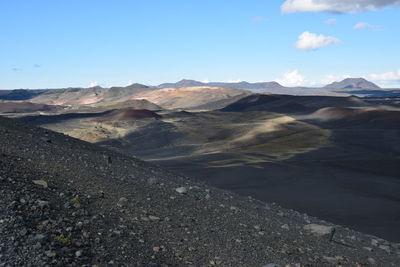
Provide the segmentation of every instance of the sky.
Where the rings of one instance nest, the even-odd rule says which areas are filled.
[[[56,0],[1,0],[0,5],[0,89],[87,87],[98,85],[103,87],[128,85],[134,83],[153,85],[185,79],[232,82],[245,80],[250,82],[277,81],[286,86],[318,86],[349,77],[364,77],[383,87],[400,87],[400,0],[185,0]]]

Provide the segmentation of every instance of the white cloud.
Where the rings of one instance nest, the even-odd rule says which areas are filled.
[[[282,13],[304,12],[316,12],[323,11],[329,8],[330,7],[326,4],[322,3],[316,3],[315,4],[313,0],[287,0],[282,4],[281,9]]]
[[[281,79],[275,79],[277,82],[284,86],[303,86],[309,83],[303,75],[297,70],[291,70],[293,71],[286,72]]]
[[[91,82],[88,86],[88,88],[95,87],[99,85],[99,84],[96,80],[95,82]]]
[[[299,37],[298,41],[295,43],[295,47],[300,50],[314,50],[327,46],[337,44],[341,42],[340,40],[334,37],[329,36],[319,35],[318,35],[307,31],[302,33]]]
[[[359,22],[355,24],[353,28],[353,29],[357,30],[366,29],[374,29],[377,27],[375,26],[365,22]]]
[[[328,25],[333,25],[337,23],[337,20],[333,18],[329,18],[331,19],[327,19],[324,23]]]
[[[253,23],[260,23],[268,21],[267,19],[261,16],[256,16],[252,18],[251,21]]]
[[[385,8],[391,6],[396,6],[400,5],[400,0],[339,0],[286,0],[281,6],[282,13],[305,12],[319,12],[324,11],[338,13],[354,13]]]
[[[383,73],[375,74],[370,74],[366,76],[367,79],[371,79],[370,80],[384,83],[389,82],[400,82],[400,69],[397,70]]]

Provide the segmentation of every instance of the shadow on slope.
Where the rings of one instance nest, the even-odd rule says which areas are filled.
[[[157,119],[162,117],[153,111],[145,110],[140,110],[129,108],[123,108],[125,109],[108,110],[103,112],[97,113],[68,113],[53,115],[42,115],[26,116],[18,118],[20,120],[27,123],[34,125],[52,124],[59,123],[63,121],[73,120],[78,119],[92,119],[92,121],[97,121],[101,122],[108,121],[112,122],[113,121],[129,120],[134,119],[142,119],[153,118]]]
[[[256,94],[240,99],[240,100],[221,109],[223,111],[239,112],[252,111],[268,111],[289,114],[304,114],[312,112],[324,107],[361,107],[368,106],[368,104],[360,98],[354,96],[348,97],[320,96],[302,96],[280,95],[272,95]]]
[[[56,112],[62,110],[63,108],[62,106],[50,105],[33,103],[29,102],[21,101],[0,101],[0,113],[23,113],[44,112]]]

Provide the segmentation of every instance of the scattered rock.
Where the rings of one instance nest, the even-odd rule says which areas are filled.
[[[83,251],[79,250],[75,252],[75,256],[77,257],[81,257],[82,256],[82,252]]]
[[[391,251],[390,247],[386,245],[379,245],[379,248],[386,251],[386,252],[390,253]]]
[[[159,181],[160,180],[155,177],[150,177],[147,181],[149,185],[154,185],[158,183]]]
[[[48,186],[47,182],[43,180],[34,180],[33,183],[37,185],[41,186],[45,188],[49,187]]]
[[[371,245],[376,246],[378,246],[379,241],[376,239],[372,239],[371,241]]]
[[[343,257],[339,256],[333,257],[323,256],[323,259],[327,262],[331,264],[334,264],[335,265],[339,263],[339,261],[343,260]]]
[[[42,208],[49,205],[49,202],[48,201],[38,200],[37,199],[38,206]]]
[[[188,191],[189,190],[185,187],[179,187],[174,190],[180,194],[186,194]]]
[[[160,218],[156,216],[151,215],[147,217],[152,221],[159,221],[160,219]]]
[[[286,230],[290,230],[289,226],[287,225],[289,224],[285,224],[281,226],[281,228]]]
[[[334,227],[322,225],[316,224],[309,224],[304,226],[304,229],[311,232],[313,234],[319,236],[331,235],[331,234],[334,229]]]
[[[56,256],[56,253],[53,251],[46,251],[45,254],[47,257],[51,258]]]

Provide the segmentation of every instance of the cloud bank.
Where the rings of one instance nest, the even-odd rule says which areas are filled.
[[[391,82],[400,82],[400,69],[397,70],[383,73],[375,74],[368,74],[366,78],[371,80],[380,82],[384,83]]]
[[[353,1],[345,0],[286,0],[281,6],[281,13],[307,12],[321,12],[323,11],[337,13],[356,13],[370,10],[374,10],[381,9],[392,6],[400,6],[400,0],[351,0]]]
[[[288,86],[291,87],[295,86],[299,86],[307,84],[307,82],[304,76],[297,70],[291,70],[293,71],[286,72],[281,79],[276,79],[276,81],[284,86]]]
[[[340,40],[334,37],[329,36],[325,36],[321,34],[319,35],[318,35],[307,31],[302,33],[299,37],[298,41],[295,43],[295,47],[300,50],[314,50],[327,46],[337,44],[341,42]]]

